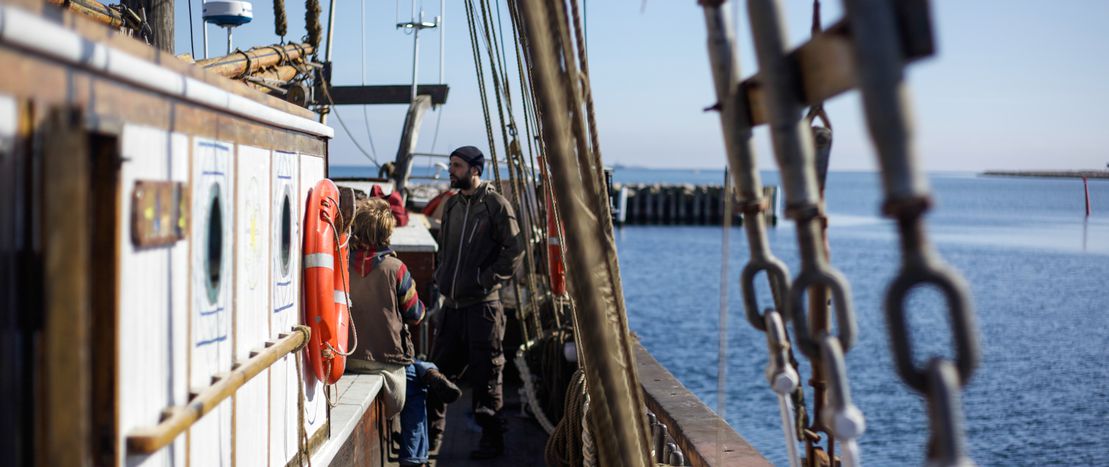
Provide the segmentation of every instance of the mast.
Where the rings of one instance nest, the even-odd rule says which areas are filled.
[[[153,46],[161,50],[171,53],[175,53],[174,38],[174,0],[122,0],[124,4],[138,12],[141,17],[145,16],[146,20],[153,32]]]

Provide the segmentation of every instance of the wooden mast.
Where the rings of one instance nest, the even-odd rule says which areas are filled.
[[[171,53],[175,53],[174,40],[174,0],[125,0],[121,2],[133,9],[141,15],[145,14],[145,19],[153,32],[152,45],[161,50]]]

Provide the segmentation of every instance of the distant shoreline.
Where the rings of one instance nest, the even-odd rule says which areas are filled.
[[[982,176],[1021,177],[1050,178],[1076,178],[1109,179],[1109,170],[1060,171],[1011,171],[989,170],[981,173]]]

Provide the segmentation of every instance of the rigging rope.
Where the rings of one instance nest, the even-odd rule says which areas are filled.
[[[522,192],[527,184],[521,185],[522,172],[519,168],[522,158],[516,136],[516,126],[504,63],[504,58],[497,50],[498,37],[490,17],[491,13],[487,0],[480,0],[484,42],[487,48],[501,130],[502,141],[505,149],[505,157],[513,200],[518,212],[523,212],[522,220],[528,241],[525,251],[526,277],[529,296],[529,307],[534,308],[538,291],[534,278],[530,272],[535,270],[532,248],[535,233],[533,227],[536,221],[532,216],[534,210],[527,196]],[[517,311],[520,311],[518,280],[513,282],[517,300]],[[492,126],[487,123],[488,136],[492,146]],[[483,109],[487,108],[486,96],[482,93]],[[496,167],[497,181],[500,186],[499,167]],[[493,159],[496,166],[496,153],[493,149]],[[502,41],[499,49],[503,49]],[[511,133],[512,141],[508,141]]]
[[[565,412],[546,444],[545,458],[547,466],[580,466],[584,465],[583,448],[583,439],[584,407],[586,396],[584,375],[581,370],[577,370],[571,377],[571,383],[566,392],[565,399]]]
[[[726,419],[726,412],[727,386],[726,381],[728,333],[728,294],[730,246],[730,235],[732,219],[734,215],[734,197],[729,174],[726,167],[723,191],[724,201],[724,213],[722,225],[721,258],[721,268],[719,290],[718,345],[717,404],[717,413],[722,419]]]
[[[313,46],[314,50],[319,50],[319,47],[322,34],[322,27],[320,21],[320,15],[322,11],[319,0],[306,0],[305,20],[306,26],[306,34],[304,41]]]
[[[273,0],[274,17],[275,25],[275,34],[281,38],[282,44],[284,41],[284,37],[287,32],[287,20],[284,0]]]
[[[494,178],[498,187],[501,184],[498,161],[489,111],[482,60],[478,48],[478,40],[475,26],[473,0],[465,0],[467,19],[470,37],[472,54],[475,65],[475,69],[486,130],[493,169]]]

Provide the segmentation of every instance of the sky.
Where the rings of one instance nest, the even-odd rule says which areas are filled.
[[[916,132],[914,144],[923,169],[931,171],[961,171],[1107,168],[1109,157],[1109,1],[1090,0],[931,1],[937,54],[909,66],[908,79]],[[702,110],[716,102],[706,49],[703,13],[695,0],[585,0],[589,60],[602,154],[606,163],[659,168],[721,168],[726,165],[719,117]],[[333,61],[333,85],[412,83],[413,38],[394,26],[412,18],[413,1],[336,0]],[[416,152],[446,153],[457,146],[472,145],[488,150],[463,0],[446,0],[445,23],[444,76],[451,89],[447,104],[425,116]],[[328,122],[337,132],[330,148],[332,165],[373,165],[353,141],[384,163],[395,158],[407,104],[338,108],[345,131],[333,114]],[[876,158],[865,127],[859,93],[850,91],[825,103],[835,129],[830,171],[876,170]],[[275,44],[272,2],[255,1],[253,22],[234,31],[235,48]],[[439,83],[440,31],[426,30],[420,34],[419,83]],[[782,0],[791,45],[798,46],[809,38],[812,2],[805,0]],[[746,78],[757,72],[745,3],[741,2],[736,22],[742,74]],[[190,53],[189,1],[176,0],[176,52]],[[289,41],[304,36],[304,3],[293,0],[287,2]],[[768,133],[763,126],[754,134],[760,169],[774,169]],[[209,56],[226,54],[226,32],[209,25]],[[195,54],[202,57],[201,0],[192,0]],[[823,0],[822,17],[825,27],[843,18],[842,2]],[[429,21],[440,14],[440,1],[415,1]],[[518,84],[513,80],[514,109],[521,126],[523,118]],[[510,30],[506,0],[499,0],[503,28]],[[326,31],[329,1],[323,0],[322,22]],[[516,70],[509,42],[509,69]]]

